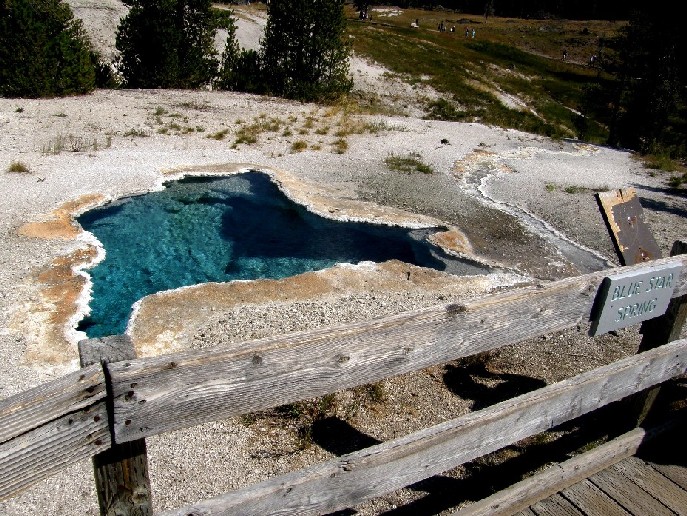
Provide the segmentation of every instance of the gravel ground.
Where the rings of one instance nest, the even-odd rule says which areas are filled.
[[[402,287],[393,265],[367,269],[372,278],[388,278],[374,292],[343,283],[327,294],[245,303],[204,315],[186,314],[196,321],[188,340],[177,345],[192,348],[234,344],[247,339],[362,320],[460,299],[534,280],[545,281],[588,271],[590,255],[609,265],[618,262],[592,194],[595,189],[635,187],[644,206],[648,223],[665,255],[676,238],[684,237],[687,200],[666,189],[662,179],[649,174],[629,153],[479,125],[422,120],[404,84],[381,75],[376,65],[358,60],[351,66],[364,95],[377,95],[398,116],[361,116],[314,105],[219,92],[151,91],[98,91],[83,97],[44,100],[0,99],[1,242],[0,251],[0,398],[10,396],[77,368],[76,342],[85,336],[73,328],[87,295],[66,307],[74,313],[56,321],[61,301],[47,295],[44,274],[67,256],[92,244],[87,235],[50,232],[50,238],[34,238],[21,231],[29,223],[52,220],[61,206],[87,195],[102,194],[106,200],[160,188],[171,172],[218,165],[287,171],[303,184],[301,195],[325,191],[332,205],[342,201],[371,203],[432,217],[467,234],[475,254],[498,267],[492,275],[462,281],[440,273]],[[147,439],[155,508],[171,508],[320,461],[340,452],[327,438],[327,426],[346,424],[366,435],[360,442],[388,439],[469,412],[476,402],[456,388],[457,364],[448,364],[382,382],[377,386],[339,393],[320,414],[327,417],[309,434],[313,405],[304,406],[299,419],[272,412],[208,424]],[[637,330],[625,330],[592,341],[582,327],[511,347],[491,356],[486,370],[471,377],[486,389],[504,372],[534,383],[556,381],[635,352],[638,340]],[[0,514],[98,514],[89,462],[78,464],[0,504]],[[426,496],[422,489],[405,489],[355,509],[361,514],[378,514]],[[385,157],[414,153],[435,171],[429,175],[388,170]],[[235,143],[244,127],[278,119],[279,130],[259,129],[256,143]],[[549,234],[577,246],[581,260],[565,258]],[[27,164],[30,173],[5,172],[14,160]],[[342,149],[336,130],[355,126]],[[296,140],[307,142],[305,152],[291,150]],[[447,476],[458,479],[467,470],[460,468]],[[543,222],[544,230],[534,228],[532,220]],[[351,430],[334,426],[328,432]],[[564,191],[574,185],[576,194]]]

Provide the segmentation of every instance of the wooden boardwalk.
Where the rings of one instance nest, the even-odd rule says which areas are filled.
[[[532,505],[527,509],[516,514],[523,516],[546,516],[550,515],[563,516],[577,516],[581,515],[594,516],[635,515],[639,516],[654,515],[687,515],[687,453],[684,438],[676,436],[667,440],[659,438],[651,450],[643,451],[566,488],[551,496]]]

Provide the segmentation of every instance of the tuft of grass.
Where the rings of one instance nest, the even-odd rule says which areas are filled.
[[[145,131],[142,129],[132,128],[123,133],[124,138],[125,137],[149,137],[149,134]]]
[[[291,151],[295,153],[297,152],[301,152],[307,149],[307,143],[303,140],[298,140],[294,142],[293,142],[291,146]]]
[[[226,128],[221,130],[207,136],[208,138],[217,140],[218,141],[223,140],[228,133],[229,133],[229,129],[226,129]]]
[[[460,121],[465,120],[468,116],[466,112],[458,109],[452,102],[443,98],[441,98],[429,103],[427,107],[427,118],[429,119],[451,121]]]
[[[167,114],[167,110],[164,108],[160,106],[159,106],[155,109],[154,114],[154,115],[158,117]]]
[[[546,183],[545,188],[547,192],[554,192],[556,189],[556,185],[552,183]]]
[[[611,189],[606,185],[591,187],[585,187],[573,185],[568,186],[564,187],[563,191],[569,194],[590,193],[603,192],[608,191]]]
[[[235,145],[242,144],[253,144],[257,142],[258,138],[258,132],[256,131],[254,126],[244,126],[237,131],[237,137],[234,143]]]
[[[240,127],[237,132],[237,138],[234,144],[252,144],[257,142],[260,135],[264,133],[274,133],[279,132],[283,124],[281,119],[274,117],[268,118],[265,113],[262,113],[256,117],[252,123]],[[282,136],[287,131],[285,130]]]
[[[564,187],[564,192],[570,194],[575,194],[585,192],[586,188],[574,185],[571,185]]]
[[[668,184],[673,188],[681,188],[685,185],[687,185],[687,172],[682,173],[684,174],[678,175],[674,175],[669,179]]]
[[[658,170],[666,172],[674,172],[680,170],[680,163],[665,155],[659,155],[651,154],[649,155],[643,156],[642,160],[646,168],[653,170]]]
[[[411,153],[406,156],[391,154],[385,158],[384,162],[390,170],[397,171],[409,174],[415,172],[419,172],[425,174],[432,174],[433,170],[430,166],[422,162],[420,154],[416,153]]]
[[[24,108],[22,107],[17,107],[15,110],[16,113],[22,113],[24,110]]]
[[[339,138],[334,142],[333,146],[334,148],[334,152],[338,154],[342,154],[346,152],[348,149],[348,143],[346,139],[344,138]]]
[[[73,152],[83,152],[90,149],[94,151],[98,151],[102,148],[110,148],[112,143],[112,138],[111,134],[106,134],[104,143],[101,143],[97,137],[85,137],[70,135],[65,136],[61,134],[58,134],[42,146],[41,151],[43,155],[57,155],[64,151]]]
[[[57,155],[64,151],[77,152],[81,152],[85,150],[89,147],[83,137],[71,135],[66,136],[59,134],[42,147],[42,154],[50,154]]]
[[[367,384],[359,387],[358,391],[363,397],[367,401],[374,404],[381,404],[387,400],[387,393],[382,382],[377,382],[375,383]]]
[[[30,173],[29,167],[24,163],[20,161],[12,161],[8,167],[7,172],[12,173],[26,174]]]

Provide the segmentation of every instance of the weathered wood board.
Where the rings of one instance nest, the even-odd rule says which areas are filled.
[[[615,500],[622,506],[632,514],[650,514],[653,516],[674,516],[674,513],[659,501],[642,489],[630,479],[619,473],[611,467],[595,475],[591,476],[589,480],[600,489]]]
[[[583,454],[574,457],[562,463],[554,465],[505,489],[454,512],[460,516],[506,516],[523,509],[559,491],[564,491],[569,487],[635,454],[643,444],[663,434],[675,426],[673,421],[650,429],[636,428]]]
[[[109,448],[111,442],[105,401],[101,401],[96,404],[53,420],[0,444],[0,500],[17,495],[23,490],[41,480],[47,478],[67,466],[90,457],[97,453]]]
[[[588,480],[583,481],[573,485],[563,490],[561,494],[585,514],[590,515],[619,516],[627,516],[628,512],[616,504],[614,500],[604,493]]]
[[[623,189],[597,193],[597,200],[612,238],[615,248],[622,265],[632,265],[660,258],[661,252],[645,221],[643,211],[635,190],[631,188]]]
[[[14,396],[0,400],[0,443],[7,441],[68,413],[77,411],[94,404],[105,399],[106,393],[105,379],[103,371],[100,365],[94,365],[67,375],[51,382],[43,384]]]

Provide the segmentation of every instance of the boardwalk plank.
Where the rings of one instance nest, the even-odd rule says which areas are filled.
[[[679,514],[687,514],[687,491],[686,491],[652,468],[639,458],[631,457],[613,466],[612,469],[620,474],[629,478],[636,484],[653,496],[658,499],[669,508]]]
[[[580,511],[571,503],[559,494],[555,494],[546,499],[538,502],[530,507],[537,516],[584,516],[584,514]]]
[[[664,505],[634,483],[611,468],[592,476],[589,480],[626,509],[629,512],[637,516],[645,516],[649,514],[653,516],[673,516],[674,513]]]
[[[687,468],[673,464],[662,464],[650,462],[651,467],[682,488],[687,490]]]
[[[580,510],[589,516],[627,516],[628,512],[587,479],[582,481],[563,490],[561,494]]]

